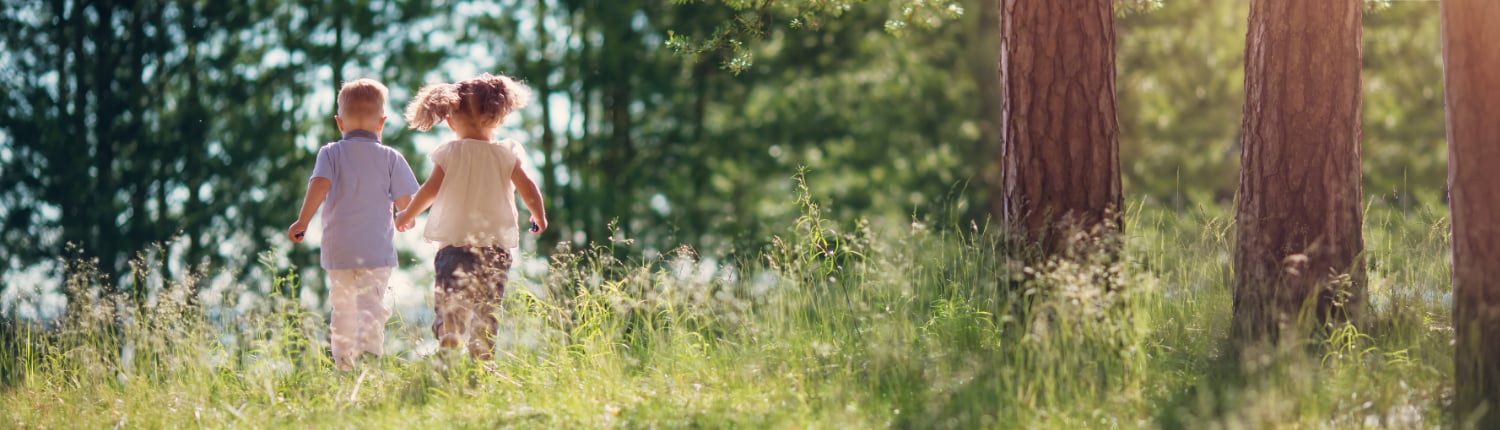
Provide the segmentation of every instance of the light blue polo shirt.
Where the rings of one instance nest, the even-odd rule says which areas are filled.
[[[312,176],[326,178],[332,183],[328,195],[322,206],[323,232],[320,255],[321,267],[330,270],[397,266],[397,259],[392,240],[395,230],[392,205],[397,197],[413,195],[418,191],[418,184],[411,169],[401,153],[381,144],[377,134],[356,129],[345,134],[343,139],[320,148]]]

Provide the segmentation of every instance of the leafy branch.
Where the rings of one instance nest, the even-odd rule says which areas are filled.
[[[752,46],[770,35],[780,25],[796,30],[807,29],[817,31],[826,20],[837,19],[857,6],[868,4],[869,0],[706,0],[673,0],[678,5],[719,3],[736,11],[735,16],[722,24],[706,37],[696,38],[669,31],[666,43],[673,51],[698,62],[710,57],[723,57],[721,66],[738,74],[753,64]],[[894,0],[892,6],[897,12],[885,22],[885,30],[898,36],[911,27],[933,28],[963,15],[964,10],[957,0]]]

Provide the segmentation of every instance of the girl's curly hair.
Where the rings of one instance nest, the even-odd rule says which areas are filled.
[[[457,83],[437,83],[424,86],[406,107],[405,116],[408,127],[425,131],[450,116],[460,116],[483,127],[496,128],[508,114],[527,105],[532,97],[530,89],[508,76],[501,75],[497,76],[486,73],[477,77]]]

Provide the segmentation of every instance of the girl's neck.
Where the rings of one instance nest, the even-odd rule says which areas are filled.
[[[454,129],[460,139],[468,139],[488,141],[494,140],[494,130],[459,129]]]
[[[454,120],[450,120],[450,126],[460,139],[470,139],[488,141],[494,140],[494,129],[485,129],[482,127],[473,127],[466,123]]]
[[[494,140],[493,133],[489,134],[472,134],[459,133],[458,137],[461,139],[465,139],[486,141],[490,141]]]

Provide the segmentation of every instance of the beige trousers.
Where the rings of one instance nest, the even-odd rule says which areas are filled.
[[[366,352],[378,355],[383,354],[383,347],[385,324],[391,313],[389,306],[384,302],[392,267],[341,269],[328,271],[332,286],[329,299],[332,306],[330,340],[335,364],[346,369],[359,354]]]

